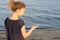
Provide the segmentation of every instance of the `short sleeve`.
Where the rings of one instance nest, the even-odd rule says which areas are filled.
[[[25,25],[24,21],[20,20],[18,26],[19,30],[20,29],[24,26],[22,25]]]

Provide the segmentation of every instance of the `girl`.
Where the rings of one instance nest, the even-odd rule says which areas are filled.
[[[16,2],[14,0],[10,0],[8,4],[8,8],[12,10],[13,11],[12,15],[11,15],[5,19],[4,23],[6,28],[7,40],[25,40],[25,38],[27,38],[32,32],[34,30],[38,27],[38,24],[33,25],[29,31],[27,33],[26,31],[24,21],[18,18],[20,16],[22,16],[25,10],[25,5],[22,1]]]

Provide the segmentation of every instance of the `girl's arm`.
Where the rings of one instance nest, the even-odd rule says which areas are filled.
[[[37,23],[36,25],[33,25],[31,29],[27,32],[26,33],[25,24],[22,28],[21,31],[24,38],[27,38],[32,32],[32,31],[38,27]]]

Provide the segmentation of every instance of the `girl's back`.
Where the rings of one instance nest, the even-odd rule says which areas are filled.
[[[15,20],[11,20],[8,18],[6,18],[5,23],[4,21],[7,33],[7,40],[24,40],[24,39],[21,33],[21,30],[20,30],[24,24],[24,21],[20,20],[21,19]]]

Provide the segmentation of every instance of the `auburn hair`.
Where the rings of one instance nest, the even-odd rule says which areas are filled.
[[[8,4],[8,8],[15,12],[17,9],[25,8],[25,5],[22,1],[14,2],[14,0],[10,0]]]

